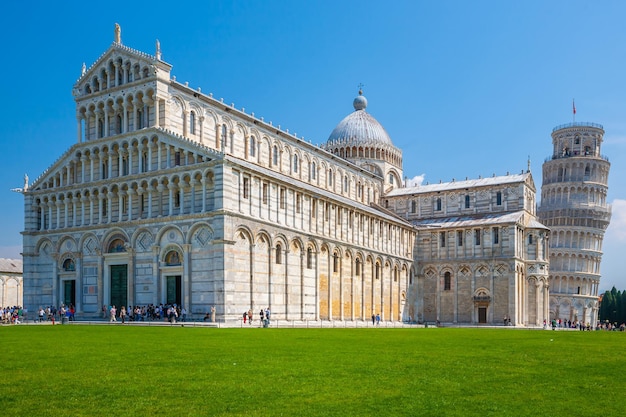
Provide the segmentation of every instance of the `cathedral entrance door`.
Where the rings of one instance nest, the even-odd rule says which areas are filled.
[[[174,304],[181,305],[182,296],[181,275],[175,276],[166,276],[166,303],[171,305]]]
[[[63,295],[63,303],[67,306],[71,305],[76,306],[76,294],[75,290],[76,286],[75,287],[76,280],[67,280],[63,282],[63,286],[64,290]]]
[[[478,307],[478,322],[481,323],[487,323],[487,307]]]
[[[127,306],[128,282],[128,270],[127,265],[111,265],[110,276],[111,276],[110,291],[111,297],[110,304],[116,306],[120,310],[121,306]]]

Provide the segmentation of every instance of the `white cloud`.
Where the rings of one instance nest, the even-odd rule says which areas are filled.
[[[612,241],[626,241],[626,200],[619,199],[615,199],[612,203],[612,215],[610,223],[606,233],[606,239]]]
[[[411,187],[418,186],[422,184],[425,178],[425,174],[421,174],[410,179],[407,179],[406,182],[406,187]]]

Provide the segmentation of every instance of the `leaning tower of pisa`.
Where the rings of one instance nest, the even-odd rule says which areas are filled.
[[[608,176],[611,163],[600,153],[605,129],[597,123],[575,122],[555,127],[552,132],[553,154],[543,163],[543,177],[540,206],[538,213],[541,222],[550,228],[550,318],[595,325],[597,320],[598,296],[603,237],[611,216],[611,207],[607,204]]]

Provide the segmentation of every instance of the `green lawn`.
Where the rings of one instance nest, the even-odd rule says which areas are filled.
[[[223,329],[192,327],[165,327],[61,325],[21,326],[0,327],[2,392],[0,396],[0,413],[4,416],[79,416],[150,415],[325,416],[435,416],[440,415],[479,416],[626,416],[626,334],[617,332],[537,331],[502,329]]]

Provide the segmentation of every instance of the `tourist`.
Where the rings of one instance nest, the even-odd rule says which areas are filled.
[[[376,325],[379,326],[380,324],[381,317],[379,312],[377,315],[376,313]]]
[[[247,311],[244,311],[243,316],[243,324],[246,324],[247,318]]]
[[[116,316],[117,314],[117,310],[115,306],[116,305],[113,305],[110,310],[110,322],[117,322]]]
[[[372,324],[375,325],[376,316],[373,312],[371,317],[372,321]]]
[[[126,311],[126,307],[124,306],[122,306],[120,312],[120,317],[123,325],[124,323],[125,325]]]
[[[260,318],[261,326],[262,324],[265,328],[264,324],[265,322],[265,312],[261,307],[260,314]]]
[[[253,314],[252,309],[249,309],[247,313],[249,325],[252,325],[253,318]]]
[[[270,325],[270,317],[271,313],[269,307],[267,307],[265,311],[265,313],[266,327]]]

